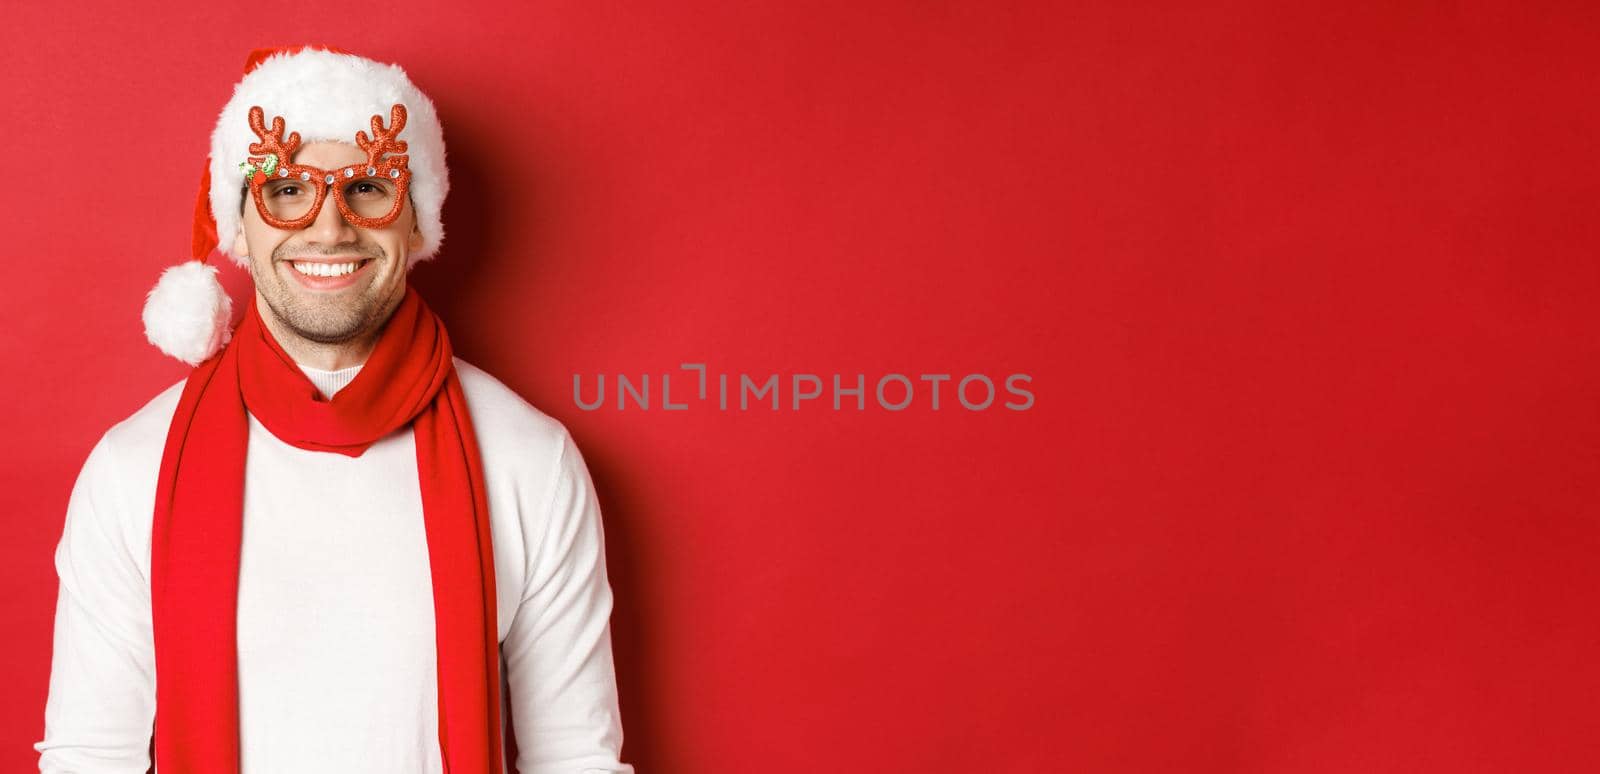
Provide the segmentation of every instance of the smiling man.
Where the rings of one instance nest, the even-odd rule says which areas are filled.
[[[399,68],[339,52],[307,48],[256,51],[217,124],[195,224],[195,260],[166,271],[143,317],[152,342],[195,367],[191,373],[103,435],[88,456],[71,495],[55,562],[60,581],[44,738],[36,744],[42,772],[204,774],[225,773],[458,774],[626,772],[610,638],[611,598],[598,502],[585,464],[568,431],[487,374],[454,356],[444,327],[406,280],[412,265],[436,254],[443,234],[440,212],[448,187],[442,132],[433,105]],[[238,324],[206,258],[219,245],[250,271],[255,291]]]

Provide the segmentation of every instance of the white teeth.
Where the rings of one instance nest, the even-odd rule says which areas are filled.
[[[310,276],[337,277],[352,273],[361,264],[357,262],[351,262],[334,264],[307,262],[293,262],[294,268],[301,273]]]

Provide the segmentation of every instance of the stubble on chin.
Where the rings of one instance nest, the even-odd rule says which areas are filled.
[[[294,280],[283,277],[282,271],[295,271],[285,262],[274,259],[265,270],[271,273],[264,277],[256,263],[250,263],[253,281],[279,325],[300,338],[322,344],[340,344],[360,338],[379,328],[392,310],[385,308],[388,300],[378,295],[381,289],[377,284],[369,284],[358,292],[319,297],[308,293],[299,293],[287,284]]]

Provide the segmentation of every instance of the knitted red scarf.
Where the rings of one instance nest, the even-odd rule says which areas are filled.
[[[253,300],[226,349],[197,366],[187,380],[171,424],[160,469],[154,512],[151,575],[157,694],[153,754],[158,774],[237,774],[240,766],[236,618],[249,412],[278,439],[300,448],[359,457],[375,441],[408,424],[413,427],[436,617],[439,737],[444,769],[448,774],[502,774],[500,694],[495,578],[482,464],[446,330],[409,285],[403,301],[388,322],[358,377],[326,401],[263,325]]]

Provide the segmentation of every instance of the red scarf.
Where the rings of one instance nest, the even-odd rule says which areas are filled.
[[[152,760],[160,774],[238,774],[240,766],[236,617],[249,412],[277,438],[298,448],[357,456],[386,435],[409,424],[413,427],[436,617],[439,741],[446,774],[502,774],[500,694],[495,575],[481,459],[444,326],[409,285],[404,299],[386,325],[362,371],[330,401],[325,399],[261,323],[253,298],[227,349],[198,365],[187,380],[171,424],[161,464],[154,511],[151,579],[157,694]]]

